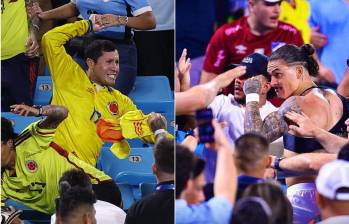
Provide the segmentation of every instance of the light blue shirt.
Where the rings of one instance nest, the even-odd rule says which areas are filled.
[[[91,14],[112,14],[116,15],[125,16],[131,13],[134,17],[142,14],[148,11],[153,11],[149,4],[147,0],[108,0],[110,1],[102,0],[72,0],[76,5],[81,15],[85,19],[89,19]],[[109,27],[97,32],[102,36],[113,39],[123,39],[125,31],[125,26],[115,26]],[[127,5],[130,9],[130,12],[127,11]]]
[[[313,0],[309,1],[311,9],[310,25],[312,28],[316,26],[320,27],[319,31],[327,36],[329,42],[323,48],[318,51],[321,62],[327,67],[332,70],[336,77],[336,82],[339,83],[342,79],[347,66],[346,61],[349,57],[349,4],[344,0],[333,0],[329,1]]]
[[[200,204],[194,205],[188,205],[185,200],[181,199],[177,199],[175,205],[175,210],[176,224],[228,224],[230,220],[232,213],[233,208],[231,203],[223,196],[218,196],[220,197],[215,197],[206,202]]]

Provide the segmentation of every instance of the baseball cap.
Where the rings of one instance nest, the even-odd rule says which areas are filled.
[[[336,200],[349,200],[349,192],[338,192],[339,189],[344,187],[349,189],[349,162],[342,160],[337,160],[330,162],[321,167],[318,176],[316,180],[316,187],[318,192],[323,196],[329,199]]]
[[[259,53],[253,53],[242,59],[241,63],[239,64],[230,64],[227,69],[232,69],[238,66],[246,66],[246,70],[245,77],[246,75],[248,79],[249,78],[259,75],[262,75],[266,77],[269,82],[271,79],[271,77],[267,71],[268,58],[264,55]]]

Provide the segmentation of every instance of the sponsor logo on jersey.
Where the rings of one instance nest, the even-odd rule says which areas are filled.
[[[116,101],[114,101],[109,103],[108,104],[108,111],[113,115],[117,115],[119,111],[118,110],[118,105]]]
[[[264,54],[265,51],[264,48],[258,48],[254,50],[255,53]]]
[[[26,162],[26,165],[25,165],[28,170],[32,173],[36,172],[38,168],[38,167],[37,163],[33,160],[30,160]]]
[[[246,54],[247,47],[243,45],[238,45],[236,46],[235,47],[237,55],[238,54]]]

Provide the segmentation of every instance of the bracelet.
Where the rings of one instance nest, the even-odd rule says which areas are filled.
[[[86,32],[93,32],[93,24],[91,20],[89,20],[91,19],[87,20],[89,24],[88,31]]]
[[[31,106],[39,111],[37,115],[34,116],[39,117],[43,116],[43,110],[41,105],[33,105],[35,106]]]
[[[38,33],[40,29],[40,27],[38,25],[34,24],[32,24],[33,27],[37,29]]]
[[[156,136],[163,133],[166,133],[166,130],[164,129],[159,129],[155,131],[154,134]]]
[[[126,16],[120,16],[119,14],[118,19],[119,25],[125,25],[126,26],[128,22],[128,17]]]
[[[249,102],[259,102],[259,94],[255,93],[250,93],[246,95],[246,104]]]

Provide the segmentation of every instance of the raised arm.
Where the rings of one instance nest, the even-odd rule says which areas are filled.
[[[40,20],[36,13],[32,13],[31,7],[32,9],[33,5],[38,5],[38,3],[34,0],[25,0],[25,2],[27,13],[29,31],[29,35],[26,42],[26,50],[25,55],[29,57],[33,57],[38,56],[39,45],[37,41],[38,39],[38,34],[40,27]]]
[[[35,11],[38,15],[39,18],[43,20],[58,19],[67,19],[78,15],[80,13],[79,12],[76,7],[76,6],[73,2],[69,2],[69,3],[63,5],[59,7],[46,11],[43,12],[39,6],[35,7]]]
[[[322,166],[327,163],[336,159],[337,158],[337,154],[320,153],[304,153],[290,157],[285,158],[279,161],[279,165],[280,169],[288,176],[301,175],[307,174],[305,175],[316,175],[321,167]],[[275,161],[276,157],[275,156],[271,156],[271,167],[274,168]]]
[[[292,111],[285,114],[286,118],[290,120],[297,125],[289,125],[289,129],[293,131],[298,135],[304,137],[311,137],[316,139],[324,148],[327,152],[332,153],[338,153],[343,146],[348,143],[348,139],[335,135],[315,125],[310,119],[307,115],[302,112],[300,114]]]
[[[65,107],[61,106],[51,105],[36,107],[32,107],[25,105],[22,104],[18,105],[12,105],[11,108],[11,112],[18,114],[22,116],[46,116],[43,120],[39,122],[38,127],[44,129],[53,129],[57,128],[60,123],[68,116],[68,109]]]
[[[213,100],[216,96],[220,90],[228,85],[236,78],[246,73],[246,67],[240,66],[236,68],[223,73],[207,83],[195,86],[187,91],[183,92],[175,93],[176,114],[178,115],[191,113],[198,109],[206,108]]]
[[[147,30],[155,28],[156,25],[155,18],[150,10],[139,15],[131,17],[115,15],[113,14],[103,14],[102,19],[103,23],[106,24],[114,26],[118,26],[123,25],[128,27],[137,29],[142,30]]]

